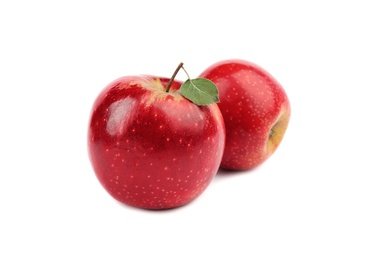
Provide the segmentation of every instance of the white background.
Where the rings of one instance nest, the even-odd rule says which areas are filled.
[[[386,1],[192,1],[39,1],[1,1],[0,7],[0,259],[301,259],[390,259],[390,128],[389,123],[390,101],[390,10]],[[112,199],[99,184],[89,162],[86,146],[86,134],[90,110],[94,99],[104,86],[121,75],[150,74],[169,77],[179,62],[183,61],[188,72],[195,77],[214,62],[229,58],[239,58],[252,61],[266,69],[284,86],[292,105],[291,121],[283,142],[275,154],[262,166],[244,173],[224,175],[218,174],[207,190],[193,203],[175,210],[155,212],[126,207]],[[181,72],[177,79],[185,80],[185,74]]]

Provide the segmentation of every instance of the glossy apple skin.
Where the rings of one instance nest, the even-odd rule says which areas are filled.
[[[207,68],[199,77],[207,78],[212,81],[218,86],[220,102],[218,105],[224,118],[226,129],[226,142],[225,149],[221,164],[221,168],[233,170],[245,170],[253,168],[262,164],[274,153],[282,140],[289,122],[291,109],[289,100],[285,91],[281,85],[266,70],[251,62],[243,60],[225,60],[214,64]]]
[[[183,97],[178,90],[182,83],[174,81],[169,93],[164,92],[169,79],[149,76],[128,76],[117,79],[107,86],[99,95],[93,105],[88,131],[88,149],[91,162],[97,178],[108,193],[117,200],[131,206],[148,209],[166,209],[182,206],[192,201],[200,195],[210,183],[218,170],[223,153],[225,138],[225,129],[223,120],[218,105],[198,106]]]

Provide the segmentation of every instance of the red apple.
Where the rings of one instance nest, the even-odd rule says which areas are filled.
[[[220,101],[218,104],[224,119],[226,128],[226,141],[225,148],[221,164],[221,168],[236,170],[244,170],[253,168],[261,164],[274,153],[282,140],[288,125],[290,117],[290,103],[285,91],[275,78],[263,69],[254,63],[242,60],[225,60],[212,65],[203,72],[200,77],[208,79],[214,82],[218,88]]]
[[[184,97],[179,89],[183,83],[173,80],[167,93],[167,85],[171,79],[151,76],[128,76],[117,79],[107,86],[98,96],[93,106],[88,131],[88,147],[90,159],[97,178],[108,193],[118,201],[136,207],[150,209],[165,209],[178,207],[187,204],[196,198],[206,189],[218,170],[222,157],[225,139],[225,126],[219,109],[216,104],[198,106]]]

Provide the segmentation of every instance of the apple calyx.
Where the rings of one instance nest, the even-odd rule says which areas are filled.
[[[274,134],[275,133],[274,126],[270,129],[269,135],[270,139]]]
[[[211,81],[207,79],[203,78],[199,78],[191,79],[188,73],[183,66],[183,62],[180,62],[169,81],[166,88],[166,92],[169,93],[170,88],[174,80],[180,69],[182,69],[186,74],[188,78],[180,87],[180,91],[183,96],[195,104],[199,106],[203,106],[219,102],[219,94],[217,86]]]

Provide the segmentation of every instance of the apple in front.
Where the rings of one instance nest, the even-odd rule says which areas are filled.
[[[181,95],[180,90],[181,82],[174,80],[167,93],[166,87],[170,79],[144,75],[146,76],[128,76],[117,79],[107,86],[98,96],[93,105],[88,131],[88,147],[90,159],[97,178],[108,193],[118,201],[131,206],[148,209],[166,209],[182,206],[196,199],[208,186],[217,172],[222,158],[225,140],[225,128],[223,119],[217,104],[201,106],[196,105]]]
[[[253,168],[261,164],[269,158],[275,151],[281,142],[287,128],[290,118],[290,105],[289,100],[285,91],[275,78],[274,78],[262,68],[251,62],[243,60],[226,60],[213,64],[202,73],[200,77],[208,79],[214,82],[219,91],[220,102],[218,105],[224,118],[226,129],[226,141],[224,153],[221,164],[221,168],[233,170],[244,170]]]

